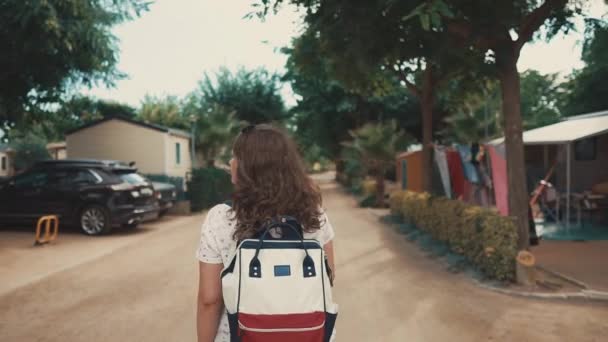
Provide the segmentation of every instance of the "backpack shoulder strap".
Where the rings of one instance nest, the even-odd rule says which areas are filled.
[[[275,231],[270,230],[269,234],[266,234],[265,239],[270,240],[301,240],[303,237],[303,229],[300,223],[295,218],[291,216],[284,215],[280,216],[265,224],[263,229],[256,233],[253,238],[257,239],[261,238],[269,226],[276,225]],[[295,228],[295,232],[292,228],[291,227]]]

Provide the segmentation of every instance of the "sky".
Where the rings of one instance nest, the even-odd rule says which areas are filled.
[[[102,86],[84,92],[101,98],[114,100],[138,106],[146,93],[157,96],[170,95],[184,96],[194,90],[205,72],[213,73],[223,66],[234,70],[241,66],[250,69],[262,67],[274,72],[282,72],[287,58],[277,50],[289,45],[293,36],[298,36],[299,16],[295,10],[282,11],[279,15],[270,17],[264,22],[257,18],[245,19],[243,17],[254,10],[251,5],[254,1],[240,0],[156,0],[148,12],[138,19],[118,26],[113,32],[120,40],[120,57],[118,69],[128,74],[130,78],[117,82],[115,89],[107,89]],[[283,96],[287,99],[291,98],[289,90],[285,88]]]
[[[213,73],[223,66],[233,70],[241,66],[249,69],[261,67],[281,73],[287,58],[277,50],[290,44],[292,37],[297,36],[301,29],[299,15],[294,8],[287,7],[264,22],[257,18],[243,19],[245,15],[253,10],[251,0],[156,0],[147,13],[135,20],[116,27],[113,32],[119,38],[120,56],[118,69],[127,74],[128,78],[117,82],[116,87],[110,90],[102,86],[91,89],[83,89],[83,93],[105,99],[126,103],[138,107],[146,94],[157,96],[174,95],[181,97],[194,90],[205,72]],[[562,77],[583,66],[580,57],[582,32],[559,36],[548,42],[538,42],[526,44],[522,51],[518,66],[520,70],[535,69],[543,73],[561,73]],[[589,0],[591,15],[598,17],[608,11],[603,0]],[[296,102],[288,86],[283,88],[282,95],[289,106]]]

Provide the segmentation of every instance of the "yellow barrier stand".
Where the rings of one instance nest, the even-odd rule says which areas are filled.
[[[44,216],[39,219],[37,224],[36,231],[35,241],[34,245],[40,245],[48,243],[55,240],[58,236],[59,220],[56,215],[47,215],[49,216]],[[44,234],[41,238],[41,230],[44,224]]]

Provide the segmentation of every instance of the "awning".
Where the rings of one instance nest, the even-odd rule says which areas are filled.
[[[523,133],[523,140],[525,145],[541,145],[564,144],[603,134],[608,133],[608,111],[605,111],[568,118],[558,123],[543,127],[527,131]],[[504,138],[499,138],[489,142],[489,144],[496,145],[503,143]]]
[[[559,123],[527,131],[523,133],[523,141],[525,145],[545,145],[566,144],[566,177],[567,181],[566,188],[566,226],[568,229],[570,225],[571,199],[571,181],[572,175],[571,164],[572,156],[571,158],[572,149],[570,143],[583,139],[592,137],[608,133],[608,111],[603,111],[567,118]],[[489,142],[490,145],[501,145],[504,141],[504,137]]]

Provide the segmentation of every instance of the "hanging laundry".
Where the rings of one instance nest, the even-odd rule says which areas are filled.
[[[462,163],[464,173],[467,180],[472,183],[479,183],[479,176],[476,169],[472,163],[472,157],[471,150],[469,146],[461,145],[457,145],[457,149],[460,155]]]
[[[505,216],[509,215],[508,198],[508,187],[507,168],[504,145],[503,144],[495,146],[491,145],[487,145],[486,148],[489,154],[491,165],[491,169],[496,206],[500,213]]]
[[[458,151],[448,150],[446,153],[446,159],[447,159],[450,177],[450,181],[453,195],[453,198],[461,198],[464,194],[464,186],[465,180],[462,165],[461,159]]]
[[[440,146],[435,146],[434,151],[435,162],[436,162],[441,177],[441,181],[443,185],[443,188],[445,192],[445,196],[448,198],[452,198],[452,192],[450,179],[450,175],[446,153],[445,148]]]

